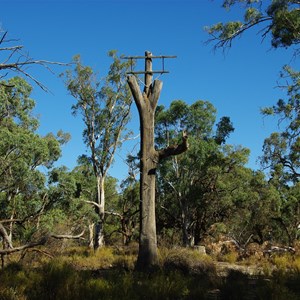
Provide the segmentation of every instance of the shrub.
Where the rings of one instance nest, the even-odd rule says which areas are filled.
[[[161,267],[167,270],[178,270],[186,274],[191,274],[206,275],[215,274],[216,272],[215,266],[211,258],[207,255],[198,253],[198,252],[191,249],[183,248],[178,248],[168,249],[164,248],[159,251],[160,263]]]
[[[285,255],[283,256],[274,256],[273,258],[273,262],[277,269],[283,271],[283,272],[287,271],[290,267],[290,258],[289,258]]]
[[[237,262],[239,254],[235,252],[229,252],[229,253],[222,255],[219,259],[222,261],[227,262],[231,264],[233,264]]]

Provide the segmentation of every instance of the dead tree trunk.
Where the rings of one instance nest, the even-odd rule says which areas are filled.
[[[188,149],[187,136],[184,135],[182,144],[171,147],[158,151],[154,147],[154,122],[155,112],[162,87],[162,82],[156,79],[152,84],[152,53],[146,51],[145,64],[145,85],[143,93],[141,92],[135,76],[130,74],[127,80],[139,113],[140,123],[141,149],[140,168],[140,230],[139,251],[137,263],[137,269],[144,270],[152,267],[157,264],[158,259],[157,250],[156,224],[155,211],[155,181],[156,169],[160,160],[169,156],[179,154]]]

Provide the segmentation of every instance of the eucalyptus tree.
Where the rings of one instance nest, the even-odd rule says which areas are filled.
[[[270,182],[280,191],[281,201],[281,208],[278,215],[272,219],[277,222],[278,228],[277,232],[282,232],[281,236],[286,238],[285,242],[289,242],[290,246],[297,237],[297,229],[300,223],[299,219],[300,201],[299,197],[295,196],[299,194],[300,164],[300,96],[299,92],[300,86],[300,73],[287,66],[285,66],[281,75],[283,84],[281,87],[287,91],[287,99],[279,99],[275,105],[261,109],[264,116],[276,116],[278,119],[278,124],[277,131],[272,133],[269,137],[265,139],[263,147],[263,153],[260,159],[263,169],[269,171]]]
[[[91,164],[88,163],[85,158],[80,158],[76,167],[70,171],[64,166],[53,169],[49,176],[49,197],[52,201],[51,210],[41,221],[44,225],[49,227],[49,230],[54,233],[59,231],[60,235],[76,237],[81,232],[80,238],[85,240],[84,243],[92,248],[94,244],[94,225],[98,218],[97,214],[90,204],[93,203],[97,193],[96,184],[97,182]],[[105,187],[105,193],[109,200],[117,201],[118,197],[116,183],[116,178],[107,177]]]
[[[166,213],[175,223],[179,224],[182,232],[182,243],[186,246],[191,245],[196,235],[200,235],[199,226],[201,222],[201,228],[207,227],[209,222],[209,209],[214,212],[218,210],[215,205],[219,200],[213,200],[213,195],[218,196],[215,187],[219,179],[229,168],[229,164],[240,163],[233,159],[238,156],[239,150],[234,150],[225,152],[221,146],[229,135],[234,129],[228,117],[223,117],[217,125],[216,131],[213,130],[216,117],[216,111],[212,104],[207,101],[197,101],[190,106],[181,100],[177,100],[172,102],[168,110],[161,106],[157,109],[156,118],[156,139],[157,147],[176,141],[182,128],[186,128],[189,135],[190,150],[179,157],[173,157],[161,163],[159,171],[159,189],[158,193],[160,201],[160,209]],[[241,152],[246,151],[242,149]]]
[[[193,204],[191,200],[188,196],[190,190],[193,186],[198,174],[196,164],[203,161],[203,156],[208,155],[204,147],[195,148],[195,144],[199,145],[204,139],[209,137],[215,119],[215,109],[210,103],[203,101],[198,101],[190,106],[181,100],[177,100],[170,103],[170,108],[166,111],[162,105],[157,109],[156,116],[156,143],[157,147],[162,147],[174,143],[179,136],[179,134],[185,127],[189,135],[189,140],[190,148],[188,152],[180,156],[176,156],[164,161],[161,165],[159,171],[160,184],[164,186],[164,194],[169,195],[171,199],[177,199],[172,203],[164,204],[163,207],[167,207],[170,214],[170,208],[175,206],[178,212],[181,226],[183,243],[186,247],[190,242],[190,227],[192,223],[192,216],[193,212],[192,208]]]
[[[266,116],[276,116],[278,119],[278,130],[265,139],[263,147],[263,153],[260,159],[262,166],[265,170],[269,170],[270,181],[280,193],[281,199],[281,204],[279,214],[273,220],[277,222],[278,228],[277,232],[280,232],[280,227],[283,233],[282,236],[286,236],[286,240],[290,245],[297,237],[297,229],[299,225],[299,217],[300,201],[298,196],[299,192],[300,166],[300,97],[299,93],[300,81],[300,73],[287,66],[283,69],[282,76],[282,81],[284,84],[280,86],[287,91],[287,99],[279,99],[277,103],[271,107],[262,108],[262,113]]]
[[[125,128],[130,115],[131,96],[129,90],[124,81],[125,73],[129,67],[129,62],[122,62],[117,55],[116,51],[110,51],[109,56],[114,60],[110,66],[108,74],[105,79],[99,80],[91,67],[85,66],[81,63],[80,56],[74,57],[75,70],[66,71],[66,86],[71,95],[76,99],[76,103],[72,107],[72,111],[74,115],[80,115],[84,124],[83,137],[83,141],[89,150],[89,154],[86,158],[92,166],[96,181],[95,187],[97,191],[96,197],[92,202],[98,216],[95,232],[94,247],[98,248],[104,245],[105,198],[105,180],[108,174],[108,171],[114,161],[114,156],[124,137]]]
[[[263,167],[267,167],[278,175],[279,169],[281,174],[282,183],[286,184],[299,182],[300,176],[300,96],[300,72],[295,71],[286,66],[282,75],[285,82],[283,88],[287,90],[288,100],[279,99],[276,105],[262,109],[262,113],[267,116],[277,116],[279,120],[278,123],[278,131],[271,134],[269,138],[265,139],[261,160]]]
[[[281,209],[282,216],[274,218],[282,228],[288,228],[288,220],[294,220],[294,217],[287,217],[293,206],[295,218],[299,220],[299,200],[298,204],[293,201],[294,197],[290,197],[289,193],[295,193],[295,188],[297,191],[299,180],[299,145],[300,141],[299,132],[299,71],[289,66],[284,66],[281,75],[281,83],[279,87],[287,89],[288,100],[280,99],[274,106],[261,109],[264,116],[272,115],[278,117],[279,130],[272,133],[269,137],[265,139],[263,147],[263,155],[260,157],[263,168],[270,170],[271,181],[281,193],[282,211]],[[245,12],[243,21],[231,21],[224,24],[220,23],[214,25],[206,28],[211,37],[210,41],[215,42],[215,48],[223,48],[230,47],[234,39],[240,36],[246,31],[257,28],[263,39],[270,41],[273,48],[288,48],[293,50],[293,62],[297,59],[299,54],[300,32],[300,12],[299,8],[300,2],[297,0],[272,0],[267,3],[260,0],[243,0],[239,1],[235,0],[224,0],[222,6],[228,9],[239,3],[244,5]],[[292,222],[295,229],[298,226],[296,222]]]
[[[298,182],[292,186],[286,188],[284,193],[280,192],[280,209],[277,215],[273,219],[277,225],[276,232],[274,229],[274,235],[276,234],[275,238],[281,242],[287,243],[291,246],[294,246],[299,239],[300,235],[299,231],[300,223],[299,219],[300,213],[300,183]]]
[[[215,47],[218,48],[230,47],[234,39],[240,36],[246,31],[254,27],[258,27],[263,38],[270,36],[271,46],[274,48],[295,48],[294,55],[296,60],[299,53],[298,45],[300,42],[300,12],[299,8],[300,2],[297,0],[275,0],[271,1],[266,5],[260,0],[254,1],[250,0],[235,1],[237,0],[224,0],[223,7],[229,9],[238,3],[245,4],[244,21],[231,21],[224,24],[219,23],[206,28],[211,37],[211,41],[215,41]],[[280,132],[273,132],[269,138],[265,139],[263,149],[263,155],[261,159],[263,167],[278,168],[282,168],[283,177],[290,182],[298,182],[299,178],[299,105],[299,72],[288,66],[284,66],[281,75],[281,81],[285,81],[281,88],[286,88],[289,99],[287,101],[280,99],[276,104],[271,107],[265,108],[261,111],[265,115],[276,115],[279,119],[279,123],[284,129]],[[262,30],[259,24],[264,24]]]
[[[56,136],[50,133],[45,136],[41,136],[35,132],[38,128],[38,119],[32,114],[35,103],[30,97],[32,89],[30,85],[23,79],[16,77],[6,81],[1,81],[0,86],[0,170],[1,177],[0,190],[0,235],[2,236],[5,248],[10,248],[9,252],[14,250],[14,238],[19,239],[19,243],[30,241],[37,225],[37,220],[44,212],[49,201],[47,191],[45,186],[46,178],[44,172],[41,172],[41,168],[51,169],[55,161],[59,158],[61,153],[60,144],[66,141],[68,137],[60,131]]]
[[[299,55],[299,50],[297,46],[300,42],[300,15],[299,8],[300,2],[297,0],[275,0],[269,1],[265,6],[265,1],[259,0],[223,0],[223,7],[228,10],[233,6],[239,4],[244,4],[245,9],[243,21],[230,21],[224,24],[221,22],[206,28],[211,37],[210,41],[216,42],[215,47],[218,48],[231,47],[233,40],[241,36],[245,32],[257,26],[263,40],[270,35],[271,46],[275,48],[284,47],[295,47],[295,55]]]

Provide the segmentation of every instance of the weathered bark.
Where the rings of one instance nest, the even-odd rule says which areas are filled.
[[[94,229],[95,225],[96,224],[92,223],[88,225],[89,229],[89,238],[88,245],[89,243],[89,248],[93,249],[94,247]]]
[[[102,176],[97,178],[97,206],[95,207],[97,214],[99,218],[98,221],[95,226],[95,234],[94,249],[102,248],[100,247],[104,246],[104,237],[105,207],[105,192],[104,188],[105,178]]]
[[[10,237],[2,223],[1,221],[0,223],[0,236],[2,236],[3,241],[4,242],[2,243],[8,247],[3,247],[6,248],[11,248],[9,249],[13,248],[12,241],[11,242],[11,237]]]
[[[155,181],[156,169],[160,159],[181,153],[187,149],[187,140],[186,138],[181,146],[169,147],[167,149],[156,151],[154,147],[154,122],[155,112],[162,87],[162,82],[156,79],[152,84],[152,54],[146,51],[145,68],[145,87],[142,94],[135,76],[128,76],[127,80],[138,110],[140,119],[141,147],[140,170],[140,230],[139,251],[137,263],[137,269],[144,270],[152,267],[158,263],[157,245],[155,209]]]
[[[154,148],[154,116],[160,91],[162,87],[162,82],[156,80],[150,87],[146,87],[142,96],[135,77],[131,75],[127,80],[133,94],[139,113],[140,120],[141,140],[140,176],[140,235],[139,252],[137,264],[137,268],[142,269],[150,267],[157,264],[157,242],[156,233],[155,210],[155,173],[158,161],[158,155]]]
[[[76,235],[66,234],[51,234],[50,237],[52,237],[56,239],[80,239],[85,240],[85,238],[81,237],[84,235],[85,231],[84,229],[82,232]]]
[[[188,137],[186,132],[184,131],[182,135],[182,143],[178,145],[175,145],[169,146],[166,148],[158,151],[159,159],[160,160],[161,160],[170,156],[180,154],[184,152],[188,149]]]

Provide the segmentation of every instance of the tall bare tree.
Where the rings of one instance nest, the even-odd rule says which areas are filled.
[[[127,80],[139,113],[140,123],[141,149],[140,166],[140,231],[139,252],[137,264],[137,269],[147,269],[157,264],[158,257],[157,252],[156,222],[155,213],[155,192],[156,170],[160,161],[161,160],[170,156],[180,154],[188,149],[187,135],[183,133],[182,144],[171,146],[161,150],[156,150],[154,146],[154,124],[155,112],[162,87],[162,83],[159,79],[152,82],[153,75],[152,70],[152,52],[145,51],[145,76],[144,89],[142,94],[135,75],[130,75]]]

